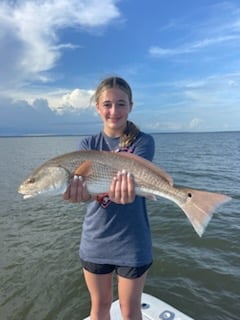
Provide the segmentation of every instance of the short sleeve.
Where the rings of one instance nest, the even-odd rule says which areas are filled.
[[[154,157],[155,149],[155,144],[154,140],[152,136],[148,134],[142,133],[138,139],[137,140],[134,146],[134,153],[150,161],[152,161]]]

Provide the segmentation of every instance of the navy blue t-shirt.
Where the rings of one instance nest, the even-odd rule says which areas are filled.
[[[122,205],[111,202],[106,195],[101,202],[95,200],[89,204],[84,219],[81,238],[80,249],[80,256],[83,260],[99,264],[110,264],[122,266],[138,267],[152,262],[152,245],[150,229],[146,207],[145,198],[137,196],[133,203]],[[80,143],[80,150],[98,150],[113,151],[118,148],[119,138],[110,138],[101,132],[97,135],[83,138]],[[131,152],[151,161],[154,155],[154,141],[152,136],[141,132],[128,150],[119,150]]]

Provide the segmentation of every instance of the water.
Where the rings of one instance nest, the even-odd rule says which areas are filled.
[[[240,131],[232,133],[168,134],[155,135],[156,147],[155,162],[169,172],[177,184],[197,188],[201,188],[224,193],[233,197],[232,201],[218,208],[204,235],[201,239],[196,235],[181,210],[169,201],[162,199],[158,202],[148,202],[148,207],[152,232],[154,252],[154,263],[149,272],[144,292],[152,294],[171,304],[197,320],[240,320],[240,248],[239,244],[240,236],[240,171],[239,167],[240,151]],[[0,244],[0,320],[81,320],[89,314],[89,299],[79,262],[78,251],[83,215],[85,211],[85,205],[67,204],[58,197],[54,197],[47,201],[37,198],[23,201],[16,191],[18,186],[31,170],[47,159],[56,155],[71,151],[77,148],[80,137],[28,137],[24,138],[0,138],[1,159],[0,164]],[[116,284],[113,292],[116,299]]]

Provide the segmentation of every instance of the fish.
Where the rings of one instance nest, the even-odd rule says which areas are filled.
[[[218,206],[231,200],[231,197],[223,194],[194,189],[186,187],[175,186],[171,176],[154,163],[134,154],[126,152],[117,152],[90,150],[82,150],[68,153],[49,159],[33,171],[25,181],[19,187],[18,192],[23,195],[24,200],[39,195],[60,195],[64,192],[75,175],[81,176],[85,181],[88,191],[92,195],[98,195],[108,192],[113,178],[117,175],[118,172],[124,170],[130,173],[134,178],[136,195],[155,200],[159,197],[165,198],[171,201],[181,208],[189,220],[197,234],[201,237],[212,217],[214,211]]]

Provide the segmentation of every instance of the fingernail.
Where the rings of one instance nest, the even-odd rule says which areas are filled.
[[[122,174],[126,174],[127,172],[124,168],[122,171]]]
[[[83,177],[82,176],[78,176],[78,179],[81,181],[83,181]]]
[[[78,180],[78,176],[76,175],[74,175],[73,179],[74,181]]]

